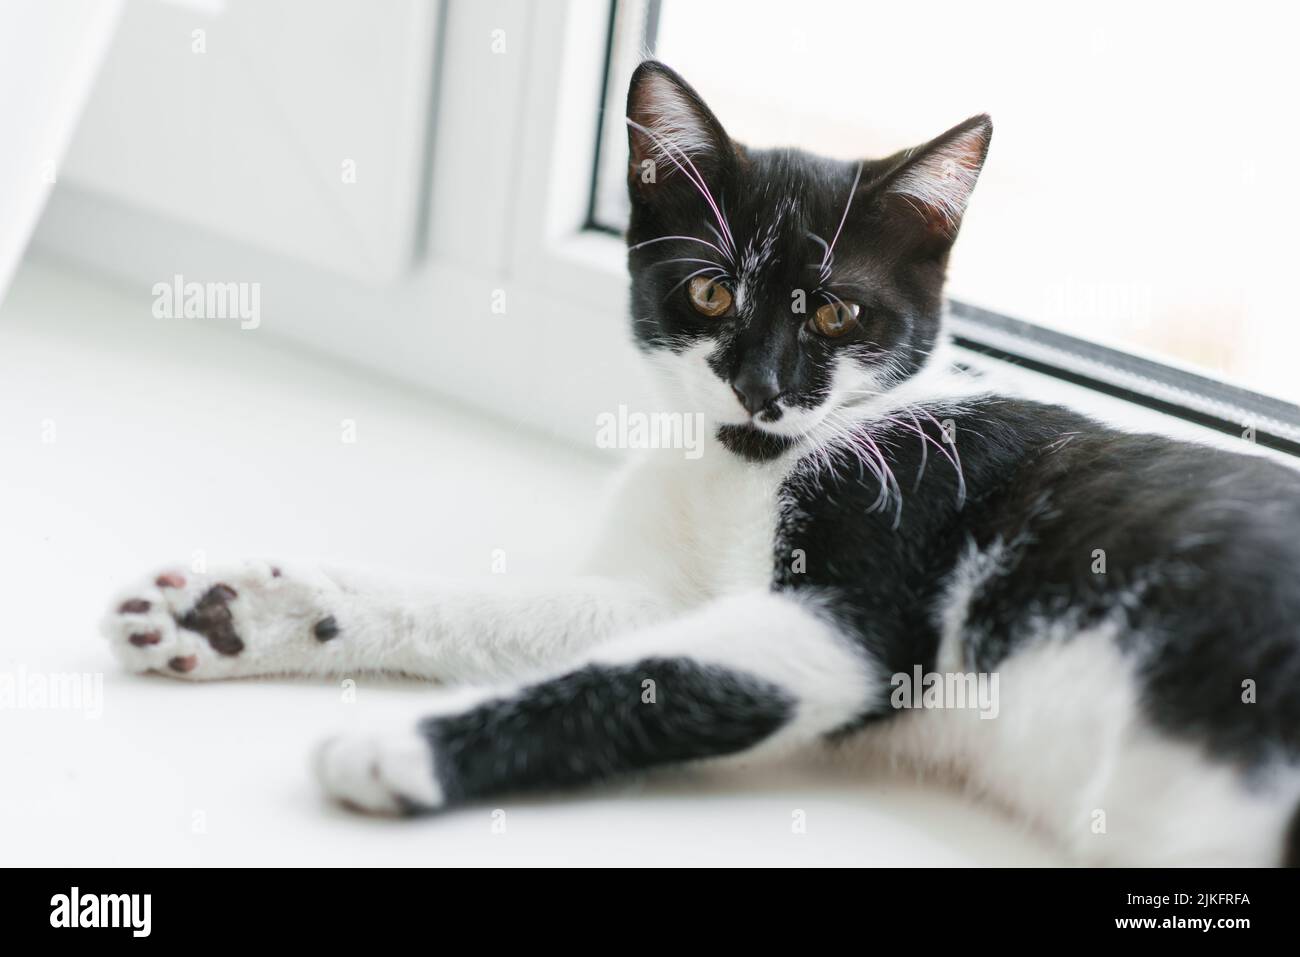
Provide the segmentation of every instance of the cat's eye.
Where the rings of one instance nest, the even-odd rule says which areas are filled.
[[[689,298],[696,311],[708,317],[720,317],[731,308],[733,301],[732,293],[720,282],[700,276],[692,279],[688,287]]]
[[[856,326],[860,312],[860,305],[837,302],[824,304],[817,310],[812,318],[812,324],[817,331],[824,336],[833,338],[842,336]]]

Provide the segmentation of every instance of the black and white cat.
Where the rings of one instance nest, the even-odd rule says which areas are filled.
[[[1055,835],[1081,862],[1295,864],[1300,852],[1291,822],[1300,797],[1300,477],[1279,464],[1146,435],[1120,433],[1066,409],[983,393],[943,360],[942,290],[948,254],[990,143],[990,119],[978,115],[922,146],[881,160],[845,164],[793,150],[752,150],[732,141],[696,93],[669,68],[648,61],[635,72],[628,99],[632,331],[674,407],[704,413],[710,432],[702,456],[652,455],[622,478],[605,538],[584,578],[507,588],[501,580],[433,583],[415,592],[346,575],[257,564],[217,576],[165,571],[126,593],[110,612],[105,631],[125,666],[196,680],[268,674],[392,670],[471,687],[402,730],[330,740],[316,757],[324,789],[349,805],[379,813],[433,810],[523,789],[571,787],[613,775],[699,759],[759,755],[810,744],[858,747],[948,773]],[[956,706],[946,693],[975,676],[997,676],[995,709]],[[901,689],[919,674],[931,698]]]

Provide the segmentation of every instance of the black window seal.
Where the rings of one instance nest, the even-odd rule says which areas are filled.
[[[582,230],[622,237],[623,231],[620,227],[600,221],[597,215],[597,204],[607,108],[610,92],[609,86],[614,54],[619,0],[609,0],[606,28],[605,47],[596,122],[592,167],[586,214]],[[655,50],[660,20],[661,0],[646,0],[642,36],[642,48],[648,52]]]
[[[956,346],[1034,371],[1292,455],[1300,455],[1300,406],[1198,373],[950,299],[947,328]]]

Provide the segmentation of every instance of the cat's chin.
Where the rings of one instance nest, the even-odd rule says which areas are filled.
[[[720,443],[731,452],[751,462],[764,462],[773,460],[795,444],[797,439],[766,431],[750,423],[742,424],[726,424],[718,426],[716,435]]]

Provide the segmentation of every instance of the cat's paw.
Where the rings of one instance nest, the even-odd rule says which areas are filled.
[[[431,743],[423,736],[413,731],[384,734],[351,734],[330,739],[319,745],[313,761],[317,779],[328,796],[350,809],[384,815],[415,814],[436,810],[445,803],[437,781]]]
[[[284,575],[279,567],[255,561],[225,574],[213,575],[167,570],[124,592],[112,604],[101,628],[118,660],[131,672],[154,671],[194,681],[276,671],[291,646],[319,644],[337,634],[337,622],[321,612],[321,586]]]

